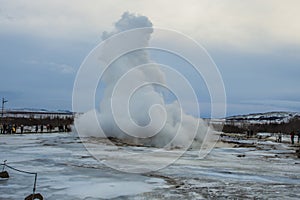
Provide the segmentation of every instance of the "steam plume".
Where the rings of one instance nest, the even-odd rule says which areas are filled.
[[[125,112],[124,107],[128,99],[128,90],[132,88],[134,83],[141,83],[154,82],[166,84],[165,75],[158,65],[152,62],[147,52],[143,50],[130,52],[114,61],[105,72],[105,74],[102,78],[102,82],[105,86],[104,92],[104,96],[100,104],[100,111],[93,110],[84,114],[77,119],[75,123],[78,132],[82,133],[86,136],[107,137],[113,137],[118,138],[133,144],[149,145],[159,147],[164,147],[183,146],[192,141],[197,141],[193,144],[201,144],[207,131],[212,131],[203,120],[186,114],[181,109],[179,102],[166,103],[163,97],[159,91],[159,86],[151,84],[144,85],[130,97],[129,112]],[[152,27],[150,20],[146,17],[125,12],[119,21],[114,24],[114,30],[111,32],[104,32],[102,38],[107,39],[121,32],[135,28]],[[141,34],[122,42],[121,46],[131,45],[131,43],[138,43],[147,46],[151,37],[152,29],[147,29],[146,31],[142,31]],[[114,93],[118,84],[119,84],[118,94]],[[193,127],[197,127],[195,136]],[[101,128],[98,125],[96,118],[98,118]],[[118,51],[118,49],[112,49],[112,51]],[[111,106],[113,100],[113,110]],[[122,80],[122,84],[118,83]],[[117,111],[117,115],[114,111]]]

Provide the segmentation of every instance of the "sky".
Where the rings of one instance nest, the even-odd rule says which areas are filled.
[[[9,108],[42,108],[52,110],[72,110],[72,90],[77,71],[84,59],[92,49],[102,41],[102,32],[107,31],[112,31],[114,23],[119,20],[123,13],[128,12],[146,16],[154,26],[178,31],[192,38],[205,48],[217,66],[223,78],[227,99],[227,116],[232,115],[271,111],[300,111],[300,33],[299,12],[300,2],[296,0],[253,0],[249,1],[239,0],[190,0],[186,1],[144,0],[92,0],[82,1],[76,0],[70,1],[46,0],[42,1],[34,0],[0,0],[0,97],[5,97],[8,101],[5,106]]]

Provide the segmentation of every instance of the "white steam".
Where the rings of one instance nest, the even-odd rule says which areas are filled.
[[[176,146],[180,147],[195,141],[194,144],[201,144],[208,133],[214,132],[203,120],[184,113],[180,105],[181,102],[175,101],[171,103],[167,103],[160,91],[160,85],[167,86],[166,79],[164,72],[158,64],[153,63],[145,50],[137,50],[121,56],[111,63],[101,78],[101,84],[105,85],[104,93],[99,110],[92,110],[78,117],[75,122],[76,128],[80,135],[99,137],[114,137],[123,140],[132,144],[149,145],[159,147],[172,147]],[[152,27],[152,24],[146,16],[139,16],[125,12],[119,21],[115,23],[114,32],[103,32],[103,40],[111,37],[118,33],[135,28]],[[130,46],[134,43],[142,46],[147,47],[151,37],[152,29],[147,29],[147,31],[143,31],[128,40],[116,41],[118,48],[109,49],[109,51],[121,51],[123,46]],[[106,56],[100,55],[99,59],[105,63]],[[109,52],[103,52],[105,55]],[[106,66],[99,66],[100,68]]]

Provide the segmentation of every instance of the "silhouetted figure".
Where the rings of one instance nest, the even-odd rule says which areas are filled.
[[[22,124],[20,128],[21,132],[22,135],[24,130],[24,125]]]
[[[59,132],[64,132],[64,126],[63,125],[60,125],[58,126]]]
[[[7,130],[8,134],[12,134],[12,126],[13,125],[9,124]]]
[[[4,124],[3,127],[3,134],[6,134],[7,132],[7,124]]]
[[[36,134],[38,131],[38,125],[36,125],[35,130]]]
[[[295,134],[293,130],[290,135],[291,139],[291,143],[294,144],[294,138]]]
[[[278,138],[278,142],[281,143],[282,141],[282,135],[283,134],[279,133]]]
[[[300,131],[298,131],[297,136],[298,136],[298,140],[297,143],[299,143],[300,141]]]
[[[43,125],[41,125],[40,130],[42,134],[43,132]]]

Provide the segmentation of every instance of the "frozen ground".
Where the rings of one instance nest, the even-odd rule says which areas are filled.
[[[300,161],[294,154],[295,149],[286,143],[277,143],[266,140],[239,140],[240,145],[224,143],[220,142],[214,150],[203,160],[197,159],[198,151],[189,151],[177,162],[160,171],[143,174],[130,174],[117,171],[107,167],[103,163],[96,160],[86,151],[76,134],[33,134],[31,135],[0,135],[0,160],[8,160],[8,164],[19,169],[38,172],[37,192],[41,193],[46,200],[51,199],[149,199],[300,199]],[[32,192],[32,188],[34,177],[30,175],[26,175],[7,169],[11,177],[7,180],[0,180],[0,199],[22,199]],[[153,148],[145,147],[130,147],[126,146],[112,147],[107,144],[100,142],[96,144],[101,147],[103,156],[109,159],[108,155],[117,157],[124,148],[140,151],[153,151]],[[154,158],[149,162],[159,162],[162,158]],[[138,168],[141,162],[136,162]]]

